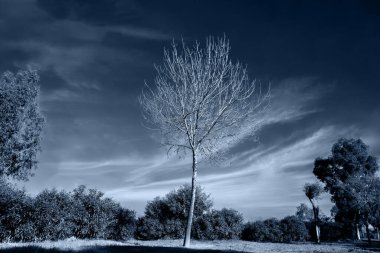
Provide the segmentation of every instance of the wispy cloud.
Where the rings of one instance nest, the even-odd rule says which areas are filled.
[[[116,32],[129,37],[140,39],[150,40],[163,41],[167,41],[173,39],[173,36],[171,36],[158,30],[148,29],[146,28],[127,26],[122,27],[118,26],[113,26],[115,27],[110,27],[104,28],[104,32]]]

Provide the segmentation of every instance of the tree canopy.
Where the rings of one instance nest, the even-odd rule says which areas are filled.
[[[367,212],[363,212],[370,206],[377,206],[379,202],[379,198],[375,197],[378,191],[378,178],[375,173],[379,170],[376,158],[370,155],[368,146],[364,144],[361,139],[341,139],[332,146],[332,153],[327,159],[319,158],[315,160],[314,168],[313,172],[318,179],[325,184],[325,188],[330,192],[332,201],[336,204],[337,210],[335,219],[346,224],[346,229],[352,232],[352,224],[368,223],[363,215]]]
[[[36,167],[37,161],[37,153],[40,149],[41,134],[44,123],[44,118],[41,113],[39,107],[39,75],[34,71],[29,70],[27,71],[20,71],[15,74],[11,72],[5,72],[0,79],[0,173],[0,177],[10,177],[20,180],[27,180],[29,176],[33,175],[32,171]]]

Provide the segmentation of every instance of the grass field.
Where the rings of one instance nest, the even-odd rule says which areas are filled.
[[[298,244],[260,243],[241,241],[193,241],[190,249],[181,248],[182,240],[171,240],[143,241],[131,240],[124,242],[119,242],[103,240],[68,240],[63,240],[65,241],[34,243],[6,243],[0,244],[0,248],[1,252],[18,252],[22,253],[26,252],[45,253],[77,252],[86,253],[119,253],[123,252],[140,253],[160,253],[164,252],[171,253],[177,252],[182,253],[190,253],[201,252],[205,253],[222,252],[226,253],[240,251],[240,252],[263,253],[272,253],[276,252],[283,253],[287,252],[306,253],[345,253],[349,252],[354,253],[365,253],[376,252],[370,250],[357,247],[352,244],[322,244],[318,245],[310,243]]]

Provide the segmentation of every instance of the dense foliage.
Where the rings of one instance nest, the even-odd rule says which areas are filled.
[[[218,240],[239,239],[243,225],[243,218],[241,214],[235,210],[223,208],[222,210],[214,210],[209,213],[205,214],[200,217],[195,221],[192,234],[195,239],[208,240]]]
[[[144,216],[139,218],[137,222],[136,239],[151,240],[167,238],[174,239],[182,238],[184,235],[188,209],[190,199],[191,189],[190,185],[183,185],[178,189],[171,192],[163,198],[158,197],[148,203],[145,209]],[[243,219],[242,215],[235,210],[231,209],[212,210],[212,202],[209,195],[205,194],[202,188],[198,186],[196,192],[196,201],[194,213],[194,225],[192,229],[192,237],[196,239],[205,239],[209,240],[220,239],[238,239],[240,236]]]
[[[282,242],[301,241],[305,241],[308,237],[308,232],[306,228],[305,223],[300,219],[295,216],[288,216],[280,221],[274,218],[267,219],[263,221],[248,222],[244,227],[242,233],[241,237],[243,240],[261,242]]]
[[[190,185],[182,185],[179,189],[172,191],[162,198],[157,197],[152,201],[148,202],[145,208],[144,216],[139,218],[137,222],[136,237],[138,239],[148,240],[166,238],[178,239],[183,237],[187,219],[187,213],[190,205],[191,187]],[[203,192],[204,191],[199,185],[196,189],[196,199],[194,213],[195,220],[202,215],[211,211],[212,203],[210,196]]]
[[[29,197],[23,190],[19,190],[1,180],[0,195],[0,241],[4,242],[58,240],[73,237],[84,239],[104,239],[123,240],[132,237],[135,229],[135,213],[122,207],[111,199],[103,197],[103,193],[94,189],[88,189],[81,185],[72,192],[67,192],[54,190],[45,190],[39,194],[34,198]]]
[[[343,235],[347,238],[354,238],[359,231],[355,233],[355,229],[364,224],[369,235],[369,223],[378,226],[377,222],[379,218],[380,208],[380,179],[376,174],[379,169],[376,158],[370,155],[368,146],[364,144],[362,140],[358,139],[341,139],[333,145],[330,156],[324,159],[320,158],[315,160],[314,171],[315,176],[322,182],[331,195],[331,199],[335,204],[336,208],[335,221],[341,223]]]
[[[9,177],[20,180],[27,180],[29,176],[33,174],[32,171],[35,167],[37,163],[36,155],[40,148],[40,138],[44,122],[44,118],[40,112],[38,99],[39,95],[39,75],[34,71],[20,71],[15,74],[11,72],[5,72],[0,79],[0,173],[0,177]]]

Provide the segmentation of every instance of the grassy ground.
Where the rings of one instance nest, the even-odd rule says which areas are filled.
[[[159,253],[163,252],[172,253],[176,252],[183,253],[193,253],[197,252],[208,253],[222,252],[224,253],[238,251],[242,252],[261,253],[272,253],[276,252],[283,253],[287,252],[304,253],[367,253],[374,252],[367,249],[358,248],[351,244],[322,244],[318,245],[310,243],[300,244],[259,243],[252,242],[238,241],[192,241],[191,249],[185,249],[181,247],[183,240],[170,240],[144,241],[130,240],[122,243],[118,242],[102,240],[68,240],[63,240],[65,241],[36,243],[6,243],[0,244],[0,250],[7,253],[14,252],[56,253],[80,251],[82,253],[119,253],[123,252],[142,253]]]

